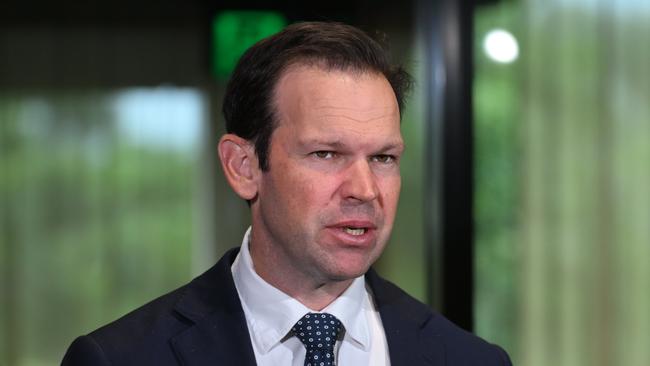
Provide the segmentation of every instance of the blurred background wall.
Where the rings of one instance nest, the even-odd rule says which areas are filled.
[[[238,245],[248,222],[248,209],[226,186],[216,159],[216,142],[224,129],[219,107],[232,61],[250,43],[290,22],[302,20],[338,20],[385,33],[395,60],[406,65],[418,82],[404,115],[403,132],[408,147],[402,165],[403,191],[391,244],[376,267],[416,297],[431,304],[463,326],[508,349],[516,365],[650,365],[650,189],[650,3],[644,0],[491,0],[477,1],[425,0],[405,2],[339,1],[308,5],[282,1],[176,1],[51,2],[10,0],[0,4],[0,366],[57,365],[73,337],[87,332],[184,283],[213,264],[226,249]]]

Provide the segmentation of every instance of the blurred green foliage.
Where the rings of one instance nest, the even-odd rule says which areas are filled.
[[[650,80],[647,76],[650,59],[650,7],[643,1],[601,2],[524,0],[503,2],[481,8],[476,14],[475,140],[476,144],[476,329],[479,334],[506,347],[516,364],[529,365],[650,365],[650,312],[650,263],[650,225],[650,122]],[[480,44],[487,30],[502,27],[512,32],[519,41],[522,57],[511,65],[496,64],[485,56]]]
[[[517,352],[516,339],[517,305],[516,300],[517,284],[515,280],[517,212],[519,185],[518,177],[519,151],[518,141],[519,95],[518,63],[501,64],[489,59],[483,50],[483,37],[492,29],[501,28],[517,34],[517,3],[508,2],[497,7],[481,8],[475,18],[475,42],[474,46],[475,62],[474,96],[475,176],[475,269],[476,273],[475,304],[476,331],[483,337],[504,347],[515,357]]]
[[[196,157],[191,154],[133,143],[120,132],[111,105],[110,93],[59,92],[45,95],[3,95],[0,99],[0,215],[1,265],[0,365],[24,366],[58,364],[67,346],[76,336],[90,331],[188,280],[190,273],[190,257],[193,238],[193,209]]]

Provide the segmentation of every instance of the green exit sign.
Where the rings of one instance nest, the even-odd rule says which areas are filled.
[[[214,18],[212,24],[212,71],[215,76],[219,78],[225,78],[229,76],[233,70],[238,60],[241,56],[248,48],[261,39],[278,32],[286,26],[286,19],[280,14],[276,12],[254,11],[227,11],[217,14]]]

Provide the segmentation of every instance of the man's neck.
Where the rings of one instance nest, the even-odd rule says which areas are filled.
[[[274,263],[274,253],[268,252],[258,247],[253,248],[249,242],[249,248],[254,270],[262,279],[274,287],[295,299],[310,309],[316,311],[321,311],[335,300],[350,286],[354,279],[349,279],[337,281],[313,278],[302,273],[297,273],[290,268],[267,267],[264,263]]]
[[[290,293],[283,289],[274,285],[272,285],[286,293],[310,309],[316,311],[320,311],[332,303],[349,287],[353,280],[347,280],[343,282],[324,284],[317,287],[306,288],[299,291],[294,291],[294,293]]]

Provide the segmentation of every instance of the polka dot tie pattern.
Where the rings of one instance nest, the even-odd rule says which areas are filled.
[[[337,318],[330,314],[326,313],[308,313],[296,323],[292,329],[296,337],[302,342],[306,349],[306,353],[305,366],[332,366],[336,365],[334,352],[334,348],[338,335],[342,328],[342,324]]]

